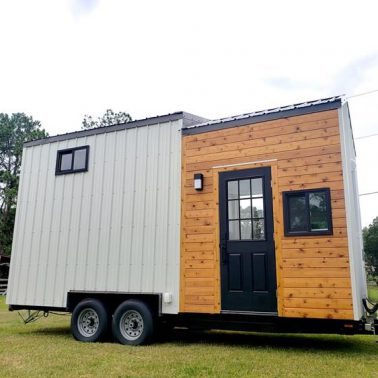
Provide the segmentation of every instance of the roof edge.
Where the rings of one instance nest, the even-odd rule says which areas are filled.
[[[173,121],[183,119],[183,125],[188,127],[198,123],[208,121],[207,119],[188,113],[181,111],[177,112],[171,113],[165,115],[150,117],[143,119],[131,121],[126,123],[118,124],[110,126],[106,126],[84,130],[75,131],[69,133],[52,136],[45,138],[29,141],[24,143],[24,147],[29,147],[51,143],[85,137],[94,135],[114,132],[129,129]]]
[[[290,117],[337,109],[341,107],[344,102],[342,96],[337,96],[331,98],[309,102],[280,107],[278,108],[246,114],[234,117],[230,117],[188,127],[182,129],[182,135],[190,135],[202,133],[234,127],[241,126],[285,118]]]

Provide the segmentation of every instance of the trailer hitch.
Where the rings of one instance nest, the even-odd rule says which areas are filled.
[[[18,310],[18,313],[25,325],[29,323],[31,323],[43,317],[47,317],[49,314],[48,312],[44,311],[34,311],[28,310],[27,313],[28,314],[24,317]]]
[[[362,298],[363,305],[366,311],[371,315],[378,311],[378,303],[375,304],[371,302],[368,298],[364,298],[363,300]],[[371,308],[369,308],[368,304],[369,302],[369,305],[374,306]]]

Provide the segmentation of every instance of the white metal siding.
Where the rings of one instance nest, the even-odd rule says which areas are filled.
[[[172,293],[173,300],[171,304],[163,304],[163,313],[177,313],[179,306],[179,261],[181,153],[181,133],[182,120],[168,122],[24,148],[24,152],[16,219],[7,304],[65,307],[68,290]],[[85,145],[90,145],[88,172],[55,176],[57,150]]]
[[[348,107],[346,103],[339,109],[339,117],[341,144],[342,159],[344,183],[344,191],[347,222],[349,256],[353,299],[354,319],[359,320],[363,316],[364,312],[362,303],[362,299],[367,297],[367,291],[366,276],[363,255],[362,228],[361,224],[357,177],[356,172],[356,157],[353,140],[353,136]]]

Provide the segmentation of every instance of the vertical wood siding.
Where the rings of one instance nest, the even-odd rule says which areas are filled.
[[[182,220],[180,310],[184,312],[216,313],[220,311],[219,253],[218,240],[219,229],[217,219],[218,213],[217,182],[218,173],[223,168],[213,168],[223,165],[275,159],[274,163],[262,164],[273,168],[273,204],[276,247],[276,263],[278,290],[278,316],[347,319],[353,319],[353,315],[343,182],[341,150],[337,109],[333,110],[288,118],[183,137],[182,158]],[[333,226],[333,236],[319,236],[285,237],[283,231],[282,191],[318,188],[329,187],[331,191]],[[200,193],[193,189],[193,173],[202,173],[204,177],[204,189]],[[234,169],[247,168],[243,166]]]
[[[65,307],[67,292],[71,290],[141,292],[158,293],[169,292],[173,294],[173,303],[162,305],[165,313],[177,313],[179,304],[180,192],[181,127],[182,121],[175,121],[25,148],[24,153],[16,220],[8,296],[7,302],[11,304]],[[57,150],[85,145],[90,145],[88,172],[55,176]]]

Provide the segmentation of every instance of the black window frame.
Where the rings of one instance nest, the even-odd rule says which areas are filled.
[[[55,175],[60,175],[74,173],[84,172],[88,171],[89,153],[89,145],[84,145],[86,146],[81,146],[77,147],[58,150],[57,153],[56,166]],[[78,169],[74,169],[74,158],[75,154],[74,153],[78,150],[86,150],[85,159],[85,167],[83,168]],[[61,166],[62,156],[67,153],[71,153],[72,154],[71,165],[71,169],[67,170],[61,170]]]
[[[283,192],[283,203],[284,225],[284,232],[285,236],[304,236],[327,235],[333,235],[332,213],[331,202],[331,196],[329,188],[318,188],[314,189],[307,189],[292,191],[287,191]],[[311,230],[311,224],[309,204],[309,194],[315,192],[323,192],[326,196],[326,200],[328,229],[326,230]],[[307,229],[304,231],[290,231],[290,222],[289,199],[291,197],[299,196],[304,194],[305,198],[306,215],[307,225]]]

